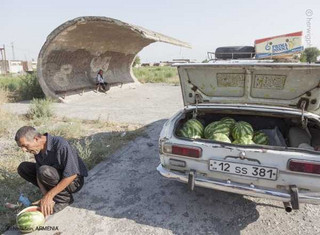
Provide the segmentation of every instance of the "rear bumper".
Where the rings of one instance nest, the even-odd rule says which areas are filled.
[[[238,194],[275,200],[285,202],[292,202],[292,195],[288,192],[284,192],[278,191],[271,189],[260,188],[256,186],[251,185],[241,184],[229,181],[220,181],[212,180],[195,174],[194,181],[194,185],[197,186],[213,189]],[[167,178],[179,181],[184,183],[188,183],[188,174],[186,174],[174,171],[174,172],[164,168],[161,164],[157,167],[157,171],[163,176]],[[299,202],[301,203],[320,204],[320,192],[313,193],[311,192],[303,193],[299,192],[298,197],[299,195]]]

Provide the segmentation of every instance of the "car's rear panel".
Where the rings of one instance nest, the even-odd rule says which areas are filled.
[[[177,137],[174,133],[175,127],[183,113],[179,113],[165,124],[160,136],[160,156],[162,167],[172,171],[177,171],[181,173],[189,174],[190,171],[194,171],[198,175],[210,179],[239,183],[249,185],[252,187],[259,187],[278,190],[279,191],[288,192],[290,184],[298,187],[300,191],[305,191],[320,192],[320,174],[315,174],[296,172],[289,170],[289,164],[290,160],[306,161],[311,162],[320,162],[320,156],[319,152],[302,149],[281,148],[277,148],[258,146],[243,146],[199,139],[195,140],[191,140]],[[221,172],[209,168],[212,160],[216,160],[220,163],[225,162],[241,167],[252,166],[259,169],[264,168],[267,170],[274,169],[270,173],[277,174],[270,177],[256,177],[245,175],[238,175],[233,173]],[[197,148],[201,149],[201,156],[197,158],[167,153],[165,147],[169,145],[190,148]]]

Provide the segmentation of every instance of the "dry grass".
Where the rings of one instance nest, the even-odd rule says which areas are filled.
[[[7,102],[8,100],[8,96],[9,92],[6,90],[0,88],[0,137],[2,137],[7,136],[11,134],[11,130],[17,125],[19,125],[19,119],[17,116],[7,112],[1,108],[1,105]]]
[[[1,105],[8,102],[8,94],[9,94],[8,90],[1,88],[0,89],[0,105]]]
[[[33,125],[42,133],[48,132],[53,135],[62,136],[70,142],[78,152],[85,162],[89,169],[93,168],[97,164],[102,161],[132,140],[144,133],[144,128],[139,125],[124,124],[105,122],[100,120],[86,121],[75,119],[51,117],[42,122],[37,122],[33,119],[28,118],[24,116],[18,116],[10,114],[0,110],[0,199],[1,203],[0,208],[0,232],[3,232],[15,223],[15,216],[19,209],[13,210],[4,207],[5,202],[16,203],[21,192],[28,196],[32,202],[41,196],[38,189],[32,185],[27,183],[19,177],[16,170],[19,164],[23,161],[34,161],[33,156],[22,152],[17,146],[14,140],[14,135],[17,129],[24,125]],[[6,95],[0,91],[1,102],[6,102]]]

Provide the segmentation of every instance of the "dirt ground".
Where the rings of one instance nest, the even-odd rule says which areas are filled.
[[[89,92],[82,95],[81,94],[73,95],[67,98],[64,103],[56,103],[54,106],[56,116],[95,120],[99,119],[114,122],[129,123],[148,124],[163,118],[168,118],[180,109],[183,108],[183,104],[180,86],[167,85],[163,84],[148,84],[132,86],[132,85],[113,87],[106,93],[99,93]],[[17,103],[9,103],[4,105],[5,109],[18,114],[24,114],[28,111],[29,102],[21,102]]]
[[[286,213],[281,202],[255,198],[201,188],[195,188],[194,192],[189,192],[186,185],[165,179],[157,173],[156,168],[159,163],[158,148],[158,137],[166,118],[182,107],[182,103],[180,87],[151,84],[134,89],[128,89],[125,94],[98,94],[95,100],[78,101],[74,100],[66,104],[57,104],[56,109],[61,115],[67,113],[68,107],[71,114],[80,117],[98,117],[122,120],[128,120],[150,124],[147,130],[147,135],[139,137],[122,148],[105,161],[101,163],[91,170],[84,187],[79,193],[75,194],[75,203],[57,214],[50,217],[46,224],[59,231],[43,231],[37,234],[160,234],[292,234],[320,234],[320,206],[302,204],[300,210],[290,213]],[[5,234],[16,234],[16,231],[9,231]],[[122,97],[121,102],[117,97]]]

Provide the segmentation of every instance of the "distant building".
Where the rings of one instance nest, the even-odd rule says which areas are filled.
[[[31,67],[34,72],[37,68],[37,61],[31,61]]]
[[[9,63],[9,72],[15,74],[17,74],[24,73],[23,64],[23,62],[18,60],[10,60]]]
[[[141,65],[142,67],[151,66],[160,66],[158,67],[167,66],[171,66],[176,63],[195,63],[196,61],[197,60],[185,59],[174,59],[171,61],[163,61],[152,63],[142,63]]]
[[[14,74],[23,74],[27,72],[31,72],[36,70],[37,66],[37,62],[35,61],[29,61],[11,60],[5,60],[7,61],[2,60],[1,62],[0,60],[0,74],[5,74],[9,73]],[[8,71],[5,71],[6,70]]]
[[[36,70],[37,68],[37,62],[35,61],[22,61],[23,66],[23,70],[26,72],[31,72]]]
[[[160,61],[160,63],[161,65],[159,66],[171,66],[176,63],[193,63],[197,62],[196,60],[186,59],[174,59],[171,61]]]
[[[176,63],[188,63],[193,62],[189,59],[173,59],[173,62]]]
[[[154,66],[163,67],[161,66],[166,66],[168,64],[161,62],[157,63],[154,63]]]
[[[155,64],[151,63],[142,63],[141,65],[142,67],[153,66]]]

